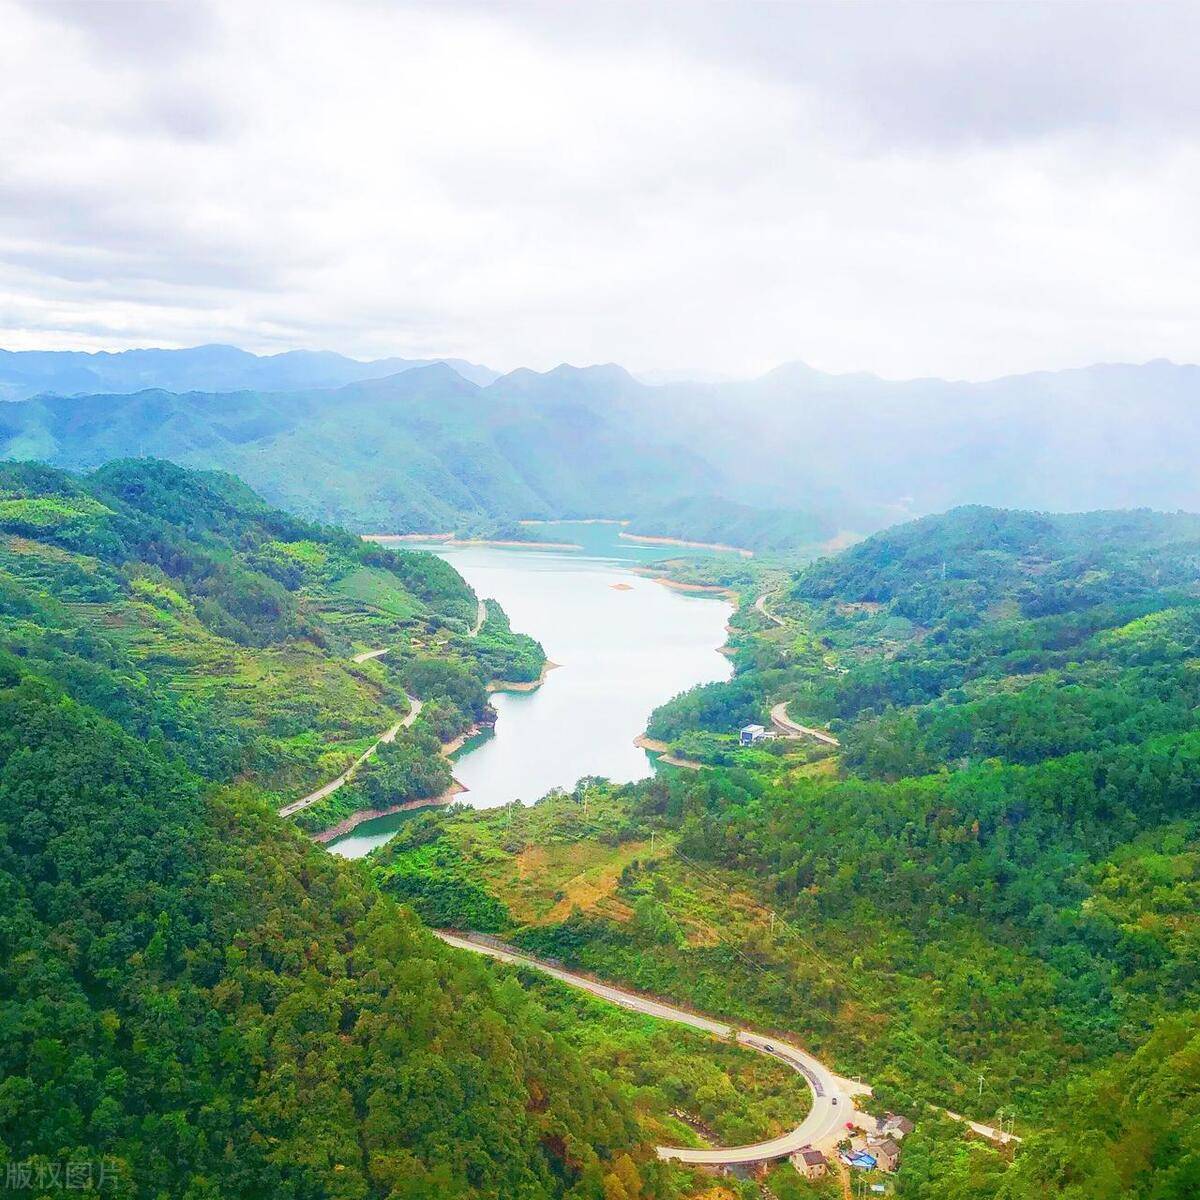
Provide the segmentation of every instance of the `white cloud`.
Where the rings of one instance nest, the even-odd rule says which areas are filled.
[[[355,354],[459,354],[503,367],[614,360],[639,369],[684,365],[742,374],[797,356],[829,369],[974,376],[1102,359],[1197,356],[1193,316],[1200,300],[1198,88],[1183,53],[1190,8],[1059,5],[638,6],[413,6],[329,3],[8,5],[0,3],[0,345],[97,348],[226,340],[258,350],[317,345]]]

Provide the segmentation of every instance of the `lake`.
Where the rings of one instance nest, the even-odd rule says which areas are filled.
[[[620,539],[613,525],[566,522],[543,526],[538,536],[584,544],[584,550],[550,550],[480,545],[423,545],[454,565],[481,597],[496,598],[510,617],[513,628],[538,638],[556,665],[536,692],[493,694],[498,716],[494,735],[465,747],[455,759],[454,776],[469,790],[459,799],[481,808],[520,800],[530,804],[555,787],[570,788],[583,776],[598,775],[620,783],[646,778],[654,771],[651,756],[633,744],[653,708],[695,684],[730,678],[732,665],[720,651],[732,607],[722,596],[682,593],[630,570],[673,553],[667,547],[643,547]],[[408,813],[368,821],[327,847],[347,857],[359,857],[391,838]]]

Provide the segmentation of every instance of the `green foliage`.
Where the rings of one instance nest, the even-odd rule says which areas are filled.
[[[763,695],[753,684],[739,678],[731,681],[697,685],[653,711],[647,723],[647,731],[652,738],[672,741],[688,728],[718,733],[733,733],[747,724],[762,721]]]
[[[874,1084],[877,1102],[923,1115],[927,1102],[990,1119],[999,1105],[1016,1114],[1026,1141],[1015,1160],[961,1138],[959,1127],[923,1117],[905,1146],[899,1194],[917,1197],[1184,1197],[1196,1189],[1196,1022],[1200,1007],[1200,619],[1196,517],[1142,513],[1054,517],[969,508],[891,531],[801,573],[777,604],[784,626],[738,615],[734,681],[689,691],[654,713],[649,731],[719,766],[592,794],[593,806],[643,850],[633,858],[555,803],[553,824],[532,821],[522,844],[578,846],[551,861],[588,863],[589,880],[617,877],[616,888],[568,917],[531,893],[564,889],[548,863],[544,882],[506,865],[465,819],[448,826],[467,862],[525,917],[505,934],[531,949],[715,1014],[789,1032]],[[813,762],[789,745],[755,757],[722,748],[733,730],[781,698],[796,719],[829,724],[843,743],[837,761]]]
[[[406,690],[422,698],[439,699],[451,702],[460,710],[475,719],[482,719],[487,713],[487,695],[485,686],[467,664],[457,661],[421,655],[404,664],[401,675]]]
[[[0,931],[0,990],[5,1037],[0,1043],[0,1127],[6,1159],[113,1160],[124,1194],[187,1196],[602,1196],[599,1181],[619,1151],[646,1153],[615,1085],[572,1055],[542,1009],[518,989],[493,985],[485,965],[440,947],[351,868],[291,835],[247,793],[203,799],[194,778],[118,728],[34,679],[0,691],[0,887],[6,899]],[[654,1194],[658,1169],[649,1165],[645,1195]]]
[[[490,932],[498,931],[510,925],[510,917],[503,903],[492,897],[472,876],[461,856],[448,845],[434,843],[396,854],[380,872],[382,890],[404,901],[427,922],[435,927]]]
[[[513,633],[506,615],[493,599],[485,602],[487,612],[486,618],[470,646],[470,651],[479,669],[487,679],[515,682],[529,682],[538,678],[546,661],[544,651],[540,644],[527,636]]]

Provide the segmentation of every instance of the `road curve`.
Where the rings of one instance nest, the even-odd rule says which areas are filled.
[[[767,609],[766,604],[769,597],[770,593],[763,593],[755,599],[754,608],[768,620],[778,626],[783,627],[785,624],[784,620]]]
[[[335,792],[350,780],[361,765],[374,755],[381,744],[393,742],[400,729],[410,727],[421,711],[423,706],[422,701],[410,695],[410,709],[404,718],[393,725],[386,731],[340,775],[333,780],[300,799],[289,803],[277,810],[279,817],[288,817],[312,805]]]
[[[351,661],[356,664],[360,664],[365,662],[382,656],[388,653],[391,647],[385,647],[383,648],[361,652],[353,656]]]
[[[837,747],[841,744],[836,737],[824,730],[802,725],[792,720],[788,715],[786,701],[782,701],[773,706],[770,713],[772,722],[777,728],[786,735],[805,735],[832,746]]]
[[[806,1146],[836,1143],[846,1122],[855,1114],[853,1095],[868,1093],[869,1088],[837,1076],[815,1057],[798,1047],[772,1037],[736,1029],[729,1025],[623,989],[604,984],[508,948],[469,936],[434,930],[437,936],[447,944],[506,962],[533,967],[569,985],[631,1010],[685,1025],[725,1038],[734,1036],[740,1044],[783,1061],[805,1076],[813,1096],[812,1108],[803,1121],[791,1131],[768,1141],[738,1147],[705,1149],[660,1146],[656,1148],[659,1158],[701,1165],[735,1165],[782,1158]]]

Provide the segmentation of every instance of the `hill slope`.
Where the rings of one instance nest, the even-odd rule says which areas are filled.
[[[1200,743],[1200,517],[1139,511],[1064,516],[969,507],[887,531],[801,572],[770,598],[774,622],[748,603],[734,616],[735,678],[688,691],[652,716],[650,732],[709,770],[668,772],[642,784],[548,797],[533,815],[511,810],[431,816],[421,849],[397,841],[379,855],[392,888],[423,906],[422,866],[438,850],[442,905],[479,887],[506,908],[496,930],[546,956],[802,1040],[841,1072],[873,1083],[878,1106],[906,1112],[919,1126],[904,1142],[897,1195],[933,1200],[946,1196],[1184,1200],[1200,1182]],[[792,720],[833,730],[839,747],[797,737],[741,748],[736,731],[784,702]],[[961,1127],[935,1119],[929,1104],[998,1124],[998,1108],[1026,1140],[1014,1156],[962,1140]]]
[[[144,461],[114,463],[86,479],[31,465],[0,467],[0,1024],[0,1147],[19,1178],[61,1178],[65,1163],[86,1164],[94,1187],[121,1196],[351,1198],[579,1197],[671,1194],[623,1087],[579,1054],[574,1019],[552,995],[548,1005],[443,946],[372,885],[366,872],[318,850],[271,812],[281,790],[344,762],[346,733],[376,731],[406,705],[402,685],[426,696],[443,724],[491,672],[532,648],[504,630],[462,638],[476,599],[450,568],[427,555],[396,554],[271,510],[235,479]],[[354,665],[349,656],[368,636],[398,647],[387,659]]]
[[[93,396],[31,400],[0,407],[0,456],[15,459],[41,459],[72,468],[88,468],[128,454],[149,454],[192,466],[217,467],[238,473],[273,502],[298,513],[366,531],[393,532],[447,530],[472,517],[624,516],[636,506],[707,490],[712,472],[701,460],[663,439],[631,438],[619,423],[598,414],[584,402],[589,374],[580,371],[578,390],[557,386],[545,393],[526,390],[518,377],[480,389],[445,366],[436,365],[330,391],[199,393],[142,392],[131,396]]]

